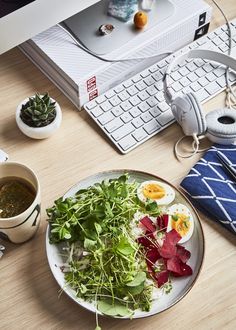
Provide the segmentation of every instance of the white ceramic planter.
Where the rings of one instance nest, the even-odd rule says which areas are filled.
[[[22,107],[22,105],[26,103],[29,99],[28,97],[27,99],[23,100],[18,106],[16,110],[16,121],[17,125],[22,132],[27,136],[36,139],[42,139],[50,137],[56,130],[60,127],[62,119],[62,114],[61,109],[58,103],[55,104],[56,116],[54,120],[49,125],[42,127],[31,127],[25,124],[20,117],[20,111]],[[50,98],[52,102],[55,102],[55,100],[51,98]]]

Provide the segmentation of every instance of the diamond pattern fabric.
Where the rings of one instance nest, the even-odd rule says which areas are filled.
[[[222,224],[226,228],[235,234],[236,234],[236,182],[228,173],[219,160],[216,153],[218,151],[225,156],[226,159],[236,171],[236,146],[232,145],[228,146],[224,145],[214,144],[195,165],[181,183],[181,186],[191,201],[196,207],[213,220]]]

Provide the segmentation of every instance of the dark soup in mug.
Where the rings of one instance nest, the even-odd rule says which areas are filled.
[[[18,215],[25,211],[33,202],[36,196],[36,192],[33,186],[27,180],[17,177],[5,177],[0,179],[0,218],[10,218]]]

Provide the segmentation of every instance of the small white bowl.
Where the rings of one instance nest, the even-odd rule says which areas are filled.
[[[56,102],[55,104],[56,116],[54,120],[48,125],[43,127],[31,127],[24,123],[20,117],[20,112],[23,104],[26,104],[30,98],[26,98],[28,99],[23,100],[18,106],[16,110],[16,121],[17,125],[22,132],[27,136],[31,138],[38,139],[42,139],[50,137],[56,130],[60,127],[62,119],[62,114],[61,109],[58,103]],[[50,98],[52,102],[56,101],[52,98]]]

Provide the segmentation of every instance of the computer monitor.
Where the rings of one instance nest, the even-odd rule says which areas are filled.
[[[0,54],[25,41],[39,33],[75,14],[99,1],[100,0],[0,0]]]

